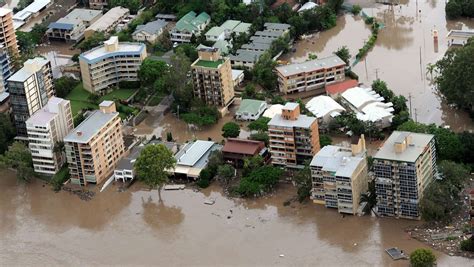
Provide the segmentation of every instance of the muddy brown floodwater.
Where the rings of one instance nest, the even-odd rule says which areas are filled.
[[[162,196],[163,202],[159,202],[156,190],[149,191],[137,183],[128,191],[119,193],[116,186],[111,186],[104,193],[99,193],[90,201],[81,201],[77,196],[64,192],[55,193],[39,179],[28,185],[17,185],[13,172],[7,171],[1,174],[0,187],[0,266],[97,265],[150,265],[173,266],[179,265],[196,266],[201,265],[266,266],[270,265],[281,266],[408,266],[408,261],[393,262],[383,250],[388,247],[396,246],[408,252],[425,245],[409,237],[403,228],[420,222],[391,219],[380,219],[368,217],[347,216],[343,218],[335,211],[311,204],[283,206],[284,201],[295,195],[294,187],[287,185],[280,186],[276,195],[256,200],[232,200],[224,197],[217,185],[199,192],[188,189],[180,191],[163,191]],[[472,266],[473,262],[459,257],[450,257],[437,252],[439,266]],[[204,205],[203,200],[215,197],[216,202],[213,206]]]
[[[446,34],[453,29],[474,29],[474,20],[465,20],[447,21],[445,17],[445,1],[412,1],[402,0],[400,5],[393,8],[386,5],[378,5],[371,1],[366,0],[362,1],[351,0],[350,3],[359,3],[364,7],[363,11],[370,16],[374,16],[386,26],[379,31],[378,38],[374,48],[369,52],[365,60],[358,63],[352,68],[359,76],[359,80],[369,85],[378,77],[387,82],[389,87],[397,94],[403,94],[408,100],[410,93],[412,97],[413,118],[425,123],[435,123],[439,125],[449,125],[454,131],[474,130],[474,124],[465,111],[456,110],[450,107],[443,101],[426,74],[426,67],[428,63],[434,63],[443,56],[447,48]],[[319,58],[329,56],[340,47],[346,45],[354,57],[370,36],[370,29],[359,16],[347,14],[338,18],[336,27],[318,34],[307,40],[300,40],[295,46],[297,52],[284,55],[281,59],[293,62],[301,62],[307,59],[309,53],[315,53]],[[435,28],[439,33],[439,43],[436,51],[434,44],[432,32]]]

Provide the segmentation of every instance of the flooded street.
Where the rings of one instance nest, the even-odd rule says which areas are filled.
[[[374,48],[368,54],[366,58],[352,68],[359,76],[359,80],[369,86],[377,77],[387,82],[389,87],[397,94],[402,94],[408,99],[411,93],[414,119],[424,123],[435,123],[439,125],[449,125],[455,131],[474,130],[474,123],[465,112],[450,108],[443,102],[431,83],[430,77],[426,75],[426,64],[435,62],[442,57],[447,49],[446,34],[453,29],[474,29],[474,21],[470,20],[446,21],[444,7],[446,1],[401,1],[401,5],[392,8],[386,5],[376,5],[371,1],[347,1],[362,4],[364,13],[376,17],[385,27],[379,31],[378,38]],[[320,58],[329,56],[340,47],[346,44],[354,58],[357,52],[370,37],[370,29],[359,16],[347,14],[338,18],[337,27],[320,33],[307,40],[300,40],[294,47],[298,50],[294,53],[289,53],[280,59],[292,62],[301,62],[307,59],[309,53],[315,53]],[[435,47],[432,32],[435,28],[439,33],[439,44]]]
[[[27,185],[17,185],[12,172],[2,173],[0,185],[3,191],[0,197],[0,257],[2,265],[118,265],[164,265],[168,266],[185,265],[247,265],[380,266],[408,266],[408,261],[393,262],[383,250],[388,247],[396,246],[408,252],[424,245],[408,236],[402,229],[419,222],[400,220],[350,216],[343,218],[335,211],[311,204],[283,206],[283,202],[296,194],[292,186],[280,186],[276,196],[255,200],[230,200],[221,195],[219,187],[215,185],[201,192],[194,192],[189,189],[181,191],[166,191],[162,193],[163,202],[159,204],[156,190],[149,191],[136,184],[128,191],[119,193],[114,185],[88,202],[66,192],[55,193],[40,180]],[[472,266],[472,262],[467,259],[437,253],[439,266]],[[212,207],[202,202],[209,197],[215,198],[216,202]]]

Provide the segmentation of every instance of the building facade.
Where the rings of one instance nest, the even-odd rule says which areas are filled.
[[[196,36],[200,35],[203,30],[207,27],[211,20],[210,16],[205,12],[203,12],[198,15],[193,11],[191,11],[185,15],[177,22],[175,27],[170,31],[171,38],[170,38],[172,42],[181,43],[190,43],[193,35]]]
[[[148,42],[153,44],[157,41],[159,36],[163,33],[168,23],[167,21],[161,20],[157,20],[155,21],[149,22],[146,24],[137,26],[136,30],[133,32],[132,37],[135,41]]]
[[[198,51],[199,58],[191,65],[193,80],[194,95],[207,104],[222,107],[226,107],[232,103],[234,99],[234,89],[232,77],[232,71],[230,61],[228,58],[222,58],[218,49],[216,48],[203,48]]]
[[[282,109],[282,113],[274,116],[268,124],[268,129],[270,142],[269,146],[273,165],[295,168],[302,167],[306,160],[311,160],[316,153],[320,150],[318,124],[316,118],[300,114],[300,106],[296,103],[287,103]]]
[[[102,15],[102,11],[96,10],[76,8],[72,10],[69,14],[55,22],[50,23],[46,32],[48,39],[53,40],[57,40],[69,42],[77,42],[81,41],[84,37],[84,31],[92,24],[99,19]]]
[[[53,175],[58,172],[65,162],[65,156],[62,151],[58,151],[54,148],[58,143],[63,141],[64,137],[74,128],[70,102],[61,98],[52,97],[44,108],[38,111],[29,118],[26,122],[26,127],[28,134],[28,138],[29,148],[32,155],[34,170],[37,173],[48,175]]]
[[[27,132],[25,123],[28,118],[47,104],[49,98],[50,98],[54,95],[52,69],[49,61],[40,57],[35,57],[37,58],[27,60],[24,64],[23,68],[12,75],[8,80],[10,99],[15,126],[17,130],[17,136],[27,138]]]
[[[106,0],[89,0],[89,7],[92,9],[103,9],[103,8],[108,6],[108,1]]]
[[[233,138],[228,138],[225,143],[224,147],[222,148],[222,152],[223,158],[225,162],[230,163],[239,168],[243,167],[245,159],[250,157],[259,156],[263,158],[265,163],[268,163],[270,159],[270,155],[263,141],[259,141],[243,139]]]
[[[84,31],[84,35],[86,39],[92,36],[96,33],[101,32],[107,34],[115,30],[117,26],[127,18],[130,14],[129,9],[121,7],[122,6],[118,6],[111,9],[93,23]]]
[[[310,164],[312,180],[311,198],[314,203],[324,205],[329,208],[337,208],[339,213],[355,214],[358,212],[360,199],[361,194],[368,190],[368,177],[367,173],[368,169],[366,156],[365,140],[363,136],[353,141],[350,148],[330,145],[324,147],[315,155]]]
[[[92,93],[99,94],[104,94],[109,87],[118,85],[120,81],[138,81],[138,71],[143,61],[147,56],[145,43],[133,43],[125,42],[119,43],[117,36],[112,36],[109,40],[105,41],[103,45],[81,54],[79,58],[81,73],[84,89]]]
[[[90,115],[77,127],[64,138],[66,155],[72,183],[84,186],[90,183],[98,184],[104,181],[112,175],[116,165],[123,155],[124,151],[124,143],[121,126],[121,120],[117,111],[116,113],[115,103],[111,101],[103,101],[99,106],[101,110],[96,110]]]
[[[287,94],[310,91],[314,91],[318,94],[325,94],[325,85],[345,80],[345,62],[337,56],[335,55],[329,57],[298,63],[280,66],[275,68],[278,78],[279,89],[281,93]]]
[[[19,52],[16,35],[13,23],[13,14],[11,10],[6,8],[0,8],[0,44],[9,51],[14,54],[18,55]]]
[[[419,219],[421,215],[419,208],[419,203],[423,196],[424,191],[433,180],[437,172],[436,163],[436,153],[434,135],[395,131],[390,136],[374,157],[373,169],[374,167],[377,202],[377,211],[380,215],[411,219]]]

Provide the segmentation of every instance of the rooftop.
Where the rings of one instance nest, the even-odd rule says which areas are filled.
[[[139,32],[144,32],[150,34],[155,34],[160,32],[160,31],[169,23],[163,20],[156,20],[148,23],[144,25],[139,25],[133,33],[134,34],[138,33]]]
[[[255,43],[260,43],[267,44],[271,45],[270,44],[276,39],[272,38],[257,36],[254,36],[250,37],[250,40],[254,42]]]
[[[199,66],[209,68],[218,68],[219,66],[220,65],[224,63],[224,61],[223,59],[219,59],[215,61],[211,61],[198,59],[193,65],[195,66]]]
[[[136,146],[132,148],[128,156],[122,158],[118,163],[115,169],[120,170],[132,170],[134,164],[136,160],[139,156],[141,152],[145,147],[146,146]]]
[[[226,30],[228,30],[233,31],[235,27],[237,27],[240,23],[241,25],[241,21],[237,20],[228,20],[224,22],[220,27]]]
[[[87,28],[87,30],[100,31],[104,31],[113,24],[121,18],[127,14],[129,14],[129,9],[121,7],[122,6],[118,6],[111,9],[92,24]]]
[[[348,80],[341,82],[335,83],[327,85],[326,86],[326,93],[331,95],[336,94],[342,93],[348,89],[351,88],[355,87],[358,85],[358,81],[356,80],[350,79],[352,80]]]
[[[207,35],[212,36],[219,36],[224,33],[224,31],[225,29],[221,27],[215,26],[213,27],[205,33],[206,37]]]
[[[451,37],[464,38],[474,37],[474,30],[452,30],[448,33],[447,37]]]
[[[80,124],[71,132],[64,138],[64,142],[88,143],[92,137],[96,135],[101,129],[105,125],[111,121],[120,114],[117,112],[105,113],[99,110],[95,110]]]
[[[400,131],[394,131],[379,150],[374,157],[377,159],[398,161],[405,162],[415,162],[417,159],[424,151],[428,145],[434,137],[434,135],[417,133],[406,132]],[[395,145],[398,141],[398,143],[403,142],[408,135],[411,139],[411,140],[404,151],[400,153],[395,152]]]
[[[238,110],[237,109],[236,114],[247,113],[252,114],[256,114],[259,112],[260,108],[263,105],[261,104],[266,105],[266,102],[261,100],[247,99],[243,99],[240,104],[240,106]]]
[[[178,152],[175,157],[177,161],[175,165],[182,165],[191,167],[195,165],[215,144],[214,142],[210,141],[197,140],[197,141],[190,143],[186,144],[183,149]]]
[[[194,11],[190,11],[179,20],[176,24],[175,28],[180,31],[184,31],[184,30],[192,32],[198,30],[198,27],[202,24],[206,22],[210,17],[207,13],[203,12],[198,15],[200,16],[196,16],[196,14]]]
[[[265,29],[270,30],[276,30],[283,31],[287,30],[292,26],[288,24],[278,23],[268,23],[268,22],[264,24]]]
[[[266,30],[264,31],[256,31],[254,35],[257,36],[264,36],[278,38],[282,36],[283,34],[283,32],[279,31],[272,31]]]
[[[355,108],[357,112],[357,119],[365,121],[376,121],[384,118],[393,116],[393,106],[392,102],[386,103],[382,101],[386,100],[370,88],[353,87],[355,88],[348,89],[341,94],[342,98]]]
[[[335,176],[348,177],[352,177],[354,172],[360,164],[364,161],[364,157],[360,155],[353,156],[351,150],[352,149],[332,145],[328,145],[323,147],[313,158],[309,166],[315,166],[322,167],[322,171],[335,172]]]
[[[49,60],[45,59],[41,57],[35,57],[24,62],[23,67],[7,79],[7,81],[10,81],[23,82],[37,72],[40,68],[49,63]]]
[[[238,50],[237,51],[237,55],[230,55],[230,59],[236,61],[255,62],[257,61],[264,52],[263,51],[259,51],[245,50],[240,49]]]
[[[107,51],[104,45],[99,46],[81,54],[79,58],[86,61],[90,64],[96,63],[106,57],[118,55],[140,55],[145,48],[145,44],[141,43],[125,42],[118,42],[117,48],[113,51]],[[108,40],[103,43],[116,40],[111,38],[115,36],[113,36]]]
[[[329,96],[318,96],[313,98],[306,104],[306,108],[317,117],[320,118],[327,116],[325,115],[330,115],[334,117],[338,115],[345,110],[342,106]]]
[[[71,29],[76,26],[80,23],[84,21],[88,21],[87,22],[91,21],[95,18],[102,15],[102,11],[100,10],[85,9],[79,8],[75,8],[77,9],[73,9],[70,13],[56,21],[57,22],[50,23],[48,27],[49,28]]]
[[[284,105],[279,104],[275,104],[270,106],[269,106],[263,114],[262,117],[272,118],[276,116],[280,116],[282,112],[283,106]]]
[[[315,119],[317,118],[304,115],[299,115],[299,117],[295,120],[288,120],[284,119],[281,115],[277,115],[272,118],[268,124],[268,126],[286,127],[299,128],[310,128],[310,126],[317,120]]]
[[[299,104],[294,102],[287,102],[283,107],[283,109],[290,110],[294,110],[299,107]]]
[[[252,156],[255,155],[261,151],[265,146],[264,142],[244,139],[230,138],[228,138],[221,152],[236,153],[243,154]]]
[[[239,78],[239,76],[244,74],[244,71],[243,70],[233,69],[231,70],[232,74],[232,79],[235,80],[238,78]]]
[[[276,70],[283,75],[287,77],[301,73],[308,72],[313,72],[322,69],[327,69],[332,68],[338,66],[344,66],[347,64],[341,59],[335,55],[329,57],[313,60],[307,61],[302,63],[298,63],[280,66],[276,67]]]
[[[241,49],[252,50],[266,50],[270,48],[271,46],[271,44],[263,43],[257,43],[253,42],[251,43],[250,43],[242,45]]]
[[[310,10],[318,6],[319,5],[313,2],[306,2],[304,5],[299,8],[297,12],[303,12],[307,10]]]
[[[12,10],[7,8],[2,8],[4,7],[0,8],[0,16],[4,16],[11,12],[12,12]]]
[[[231,31],[238,33],[244,33],[248,32],[251,26],[251,24],[249,23],[245,23],[243,22],[239,24]]]
[[[29,5],[20,11],[13,15],[13,19],[16,20],[25,20],[30,16],[38,12],[39,12],[44,8],[51,3],[51,0],[35,0]]]

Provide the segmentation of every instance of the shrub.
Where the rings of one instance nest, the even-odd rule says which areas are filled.
[[[461,241],[460,246],[461,250],[466,251],[474,252],[474,239],[472,238],[469,239]]]
[[[198,180],[196,184],[201,188],[206,188],[210,185],[210,181],[207,179],[202,179],[202,178]]]
[[[410,263],[412,267],[429,267],[434,266],[436,262],[436,258],[432,251],[428,249],[420,248],[421,249],[417,249],[410,254]]]
[[[360,5],[353,5],[352,8],[351,12],[355,15],[358,15],[360,13],[362,9]]]

